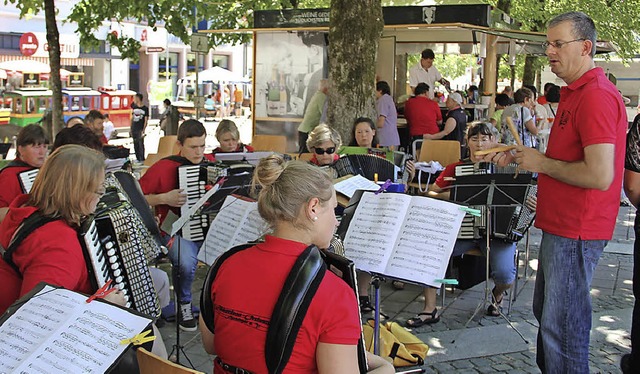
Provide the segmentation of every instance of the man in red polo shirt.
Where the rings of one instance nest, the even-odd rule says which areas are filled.
[[[404,113],[409,129],[412,140],[427,138],[425,135],[435,134],[439,132],[439,126],[442,125],[442,114],[437,103],[428,97],[429,87],[426,83],[419,83],[415,88],[415,96],[409,99],[405,104]]]
[[[180,207],[185,204],[187,197],[183,190],[179,189],[178,174],[178,168],[183,165],[196,165],[206,161],[214,161],[213,156],[204,154],[206,134],[204,126],[198,120],[187,120],[179,127],[177,137],[179,152],[178,156],[171,156],[158,161],[150,167],[140,180],[141,188],[149,205],[153,206],[160,219],[161,226],[170,211],[180,216]],[[193,331],[197,330],[196,321],[192,313],[192,300],[191,289],[197,265],[197,255],[202,242],[192,242],[176,234],[169,252],[169,256],[173,265],[172,271],[178,306],[178,323],[183,331]],[[180,259],[176,248],[180,248]],[[180,285],[177,280],[179,270]]]
[[[29,192],[23,190],[18,174],[30,170],[40,168],[43,164],[47,154],[49,142],[42,127],[35,124],[31,124],[21,129],[18,134],[16,142],[17,148],[17,158],[0,171],[0,222],[3,220],[8,210],[9,205],[15,197]]]
[[[627,116],[622,99],[614,85],[606,79],[603,69],[595,66],[593,59],[596,48],[596,32],[594,23],[585,13],[569,12],[558,16],[550,21],[547,31],[546,52],[553,72],[568,84],[561,90],[561,98],[545,155],[532,148],[519,146],[516,150],[515,161],[524,169],[539,173],[536,226],[543,230],[533,302],[534,315],[539,322],[537,353],[537,363],[542,372],[589,373],[589,339],[592,317],[590,289],[593,272],[605,246],[612,236],[617,217],[624,162]],[[495,156],[492,160],[503,163],[512,157],[504,153]]]

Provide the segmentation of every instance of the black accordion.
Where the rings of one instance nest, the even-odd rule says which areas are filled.
[[[394,183],[398,178],[399,168],[392,162],[384,158],[379,157],[375,155],[365,154],[344,155],[330,167],[335,170],[338,178],[347,175],[360,175],[370,180],[374,180],[376,173],[378,176],[378,180],[383,181],[390,180]]]
[[[499,167],[491,163],[469,163],[458,165],[455,170],[456,181],[451,193],[451,199],[457,202],[468,203],[469,207],[480,210],[481,214],[479,217],[467,213],[464,218],[457,239],[482,239],[487,233],[487,206],[486,201],[490,194],[493,201],[491,207],[491,227],[490,237],[512,242],[517,242],[523,237],[535,219],[535,212],[528,207],[526,202],[529,197],[535,197],[537,193],[537,185],[531,173],[524,171],[519,171],[516,179],[516,171],[517,165],[509,165],[505,167]],[[495,191],[490,192],[488,180],[495,184]]]
[[[18,173],[18,177],[23,193],[27,194],[30,193],[32,187],[38,173],[40,169],[32,169],[28,170]]]
[[[156,318],[160,316],[160,308],[148,265],[148,254],[140,249],[140,239],[136,232],[122,225],[122,221],[127,221],[127,214],[122,211],[111,210],[107,213],[92,217],[83,224],[79,235],[88,267],[90,280],[93,287],[97,289],[105,285],[109,280],[125,294],[126,306],[149,316]]]
[[[181,208],[181,215],[188,214],[190,209],[208,190],[211,186],[217,182],[220,177],[227,177],[246,176],[250,179],[253,173],[254,166],[244,162],[229,164],[213,163],[194,165],[183,165],[178,168],[178,184],[180,189],[183,189],[187,196],[187,201]],[[192,241],[201,241],[205,239],[212,218],[210,213],[213,207],[204,207],[191,217],[182,229],[182,236],[186,239]],[[220,198],[222,191],[218,191],[211,197],[221,205],[224,197]]]

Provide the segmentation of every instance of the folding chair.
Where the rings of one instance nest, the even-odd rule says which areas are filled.
[[[141,347],[139,347],[136,354],[139,368],[141,374],[204,374],[203,372],[183,367],[160,357],[148,351]]]

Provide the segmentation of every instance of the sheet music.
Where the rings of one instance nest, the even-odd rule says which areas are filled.
[[[355,191],[359,189],[372,191],[376,191],[381,187],[374,182],[367,179],[360,175],[356,175],[345,180],[339,182],[334,185],[335,190],[340,193],[350,198],[354,195]]]
[[[416,281],[436,287],[441,286],[433,280],[444,278],[446,270],[465,212],[461,210],[459,205],[444,201],[418,196],[413,196],[412,200],[388,265],[384,274],[394,277]]]
[[[376,194],[369,192],[364,192],[344,239],[345,254],[353,261],[358,269],[380,273],[384,273],[388,261],[391,255],[391,250],[394,246],[404,220],[405,214],[411,200],[410,196],[396,193]]]
[[[219,190],[221,184],[215,184],[214,186],[196,201],[186,214],[182,214],[173,224],[171,230],[170,236],[175,236],[178,231],[183,227],[202,205],[207,202],[209,198]]]
[[[205,242],[202,249],[198,255],[198,260],[211,265],[217,258],[231,247],[259,239],[267,230],[268,226],[265,221],[261,218],[257,209],[257,202],[248,201],[229,195],[225,199],[219,212],[211,223]]]
[[[152,320],[135,315],[117,307],[101,302],[85,303],[86,296],[67,290],[46,286],[43,290],[29,300],[0,326],[0,372],[17,373],[25,372],[34,373],[105,372],[128,347],[119,343],[123,339],[130,338],[141,332]]]

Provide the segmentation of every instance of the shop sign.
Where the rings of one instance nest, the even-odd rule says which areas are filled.
[[[20,39],[20,49],[23,55],[37,57],[49,57],[49,46],[46,37],[46,33],[40,32],[30,32],[22,35]],[[60,34],[59,39],[61,55],[59,56],[62,58],[78,58],[80,46],[79,43],[79,38],[77,35],[69,34]],[[27,40],[32,37],[32,43],[27,43],[24,45],[28,48],[23,50],[23,38]],[[35,46],[34,52],[29,49]],[[29,51],[30,54],[25,54],[25,51]]]
[[[28,32],[23,34],[20,38],[19,43],[19,47],[22,55],[27,56],[31,56],[37,51],[39,44],[36,35],[30,32]]]
[[[39,86],[40,84],[40,74],[34,73],[24,73],[23,75],[23,79],[22,86]]]

